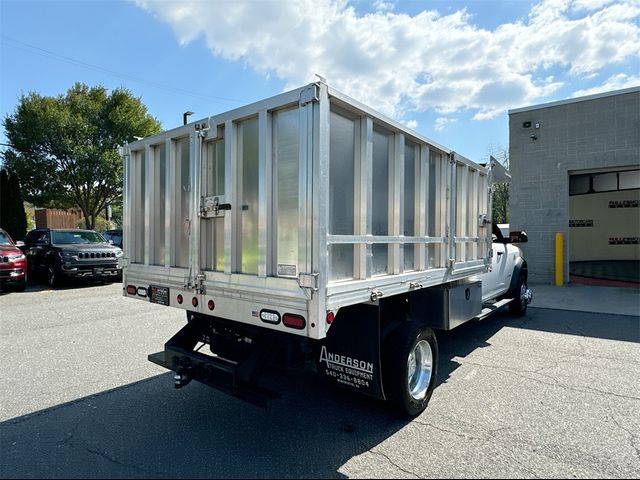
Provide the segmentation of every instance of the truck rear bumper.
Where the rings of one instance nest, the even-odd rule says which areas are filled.
[[[192,380],[198,381],[228,394],[242,399],[257,406],[265,407],[269,401],[279,396],[275,392],[257,386],[257,376],[263,352],[259,345],[252,354],[241,362],[231,361],[218,356],[212,356],[194,350],[197,345],[207,334],[210,326],[205,322],[190,322],[165,344],[165,350],[149,355],[148,360],[160,366],[175,372],[174,381],[175,388],[180,388],[186,385]]]

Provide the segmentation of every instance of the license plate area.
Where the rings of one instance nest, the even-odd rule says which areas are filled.
[[[151,285],[148,291],[148,296],[151,303],[154,303],[167,306],[169,305],[169,294],[170,290],[168,287],[164,287]]]
[[[96,275],[102,275],[104,271],[105,270],[101,267],[94,267],[93,270],[93,274]]]

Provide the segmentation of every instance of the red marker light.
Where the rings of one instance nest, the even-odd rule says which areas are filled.
[[[209,310],[214,310],[215,306],[215,304],[213,300],[209,300],[208,302],[208,306]]]
[[[328,312],[326,318],[327,324],[331,325],[333,322],[335,318],[335,316],[333,312]]]
[[[298,329],[300,330],[306,328],[306,321],[304,317],[297,315],[287,313],[283,315],[282,321],[284,325],[290,328]]]
[[[183,302],[183,296],[180,294],[178,294],[176,298],[178,303],[178,304],[182,304]]]
[[[197,307],[198,305],[198,299],[195,297],[193,297],[191,302],[193,307]]]
[[[136,286],[132,285],[128,285],[126,290],[128,295],[136,295],[137,291],[137,290]]]

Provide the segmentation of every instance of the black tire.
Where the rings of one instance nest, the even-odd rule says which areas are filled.
[[[415,417],[424,411],[430,400],[437,381],[438,349],[436,337],[432,329],[412,322],[407,322],[394,331],[391,336],[385,344],[382,361],[383,365],[383,384],[386,398],[399,413],[403,416]],[[430,348],[431,360],[430,376],[421,383],[425,384],[428,380],[426,390],[416,395],[412,394],[409,376],[409,358],[420,342],[418,349]]]
[[[15,287],[16,290],[22,292],[26,290],[27,282],[27,276],[25,273],[25,278],[21,281],[16,284]]]
[[[525,297],[525,294],[528,288],[526,281],[526,276],[522,273],[518,276],[518,281],[516,287],[513,293],[515,299],[509,303],[509,310],[512,315],[517,316],[521,316],[525,315],[527,309],[528,303]]]
[[[60,274],[58,269],[54,263],[50,263],[47,268],[46,276],[47,284],[51,287],[55,287],[60,285]]]
[[[27,266],[27,277],[31,277],[32,281],[37,279],[39,278],[38,271],[34,264],[35,260],[33,261],[29,261],[28,259]]]

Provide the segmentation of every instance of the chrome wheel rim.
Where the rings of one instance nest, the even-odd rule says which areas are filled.
[[[523,308],[527,306],[531,301],[531,292],[528,288],[526,284],[522,283],[520,290],[520,301],[521,305]]]
[[[431,346],[427,340],[419,340],[410,353],[407,360],[407,383],[409,394],[414,400],[419,401],[424,399],[431,381],[433,364],[433,355]]]

